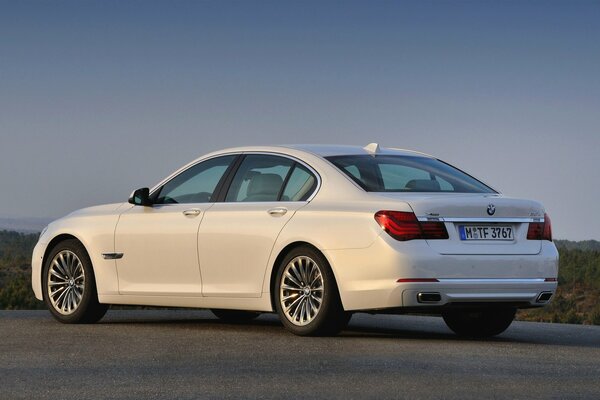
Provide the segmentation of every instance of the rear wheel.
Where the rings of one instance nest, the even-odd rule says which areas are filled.
[[[308,246],[303,246],[294,249],[284,258],[278,269],[274,292],[276,310],[285,328],[295,334],[305,336],[328,335],[335,335],[345,328],[352,314],[344,312],[333,273],[327,261],[321,253]]]
[[[43,298],[52,315],[59,321],[65,323],[94,323],[101,319],[108,309],[108,305],[98,303],[95,279],[91,261],[83,245],[76,240],[66,240],[57,244],[51,251],[45,263],[42,274],[43,280]]]
[[[258,317],[261,314],[258,312],[244,311],[240,310],[218,309],[211,309],[211,311],[215,316],[224,321],[233,323],[246,322],[250,321]]]
[[[505,331],[511,324],[515,316],[516,309],[511,307],[507,307],[499,308],[488,308],[472,310],[451,310],[447,311],[442,314],[444,320],[448,327],[457,334],[461,336],[472,337],[489,337],[497,335]]]

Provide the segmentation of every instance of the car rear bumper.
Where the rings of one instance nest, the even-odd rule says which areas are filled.
[[[498,279],[441,279],[437,282],[423,284],[413,283],[400,285],[397,289],[401,294],[403,307],[440,306],[459,303],[511,303],[526,307],[542,306],[548,303],[558,287],[556,282],[547,282],[542,278],[518,279]],[[546,297],[541,295],[547,293]]]
[[[434,251],[423,241],[398,242],[384,234],[367,249],[323,250],[334,270],[344,308],[349,311],[372,310],[405,307],[418,309],[462,304],[493,303],[510,303],[520,307],[536,307],[545,305],[549,301],[540,301],[539,296],[547,292],[553,297],[557,287],[558,253],[553,243],[544,241],[539,254],[531,255],[441,255]],[[419,301],[419,293],[434,293],[439,295],[439,301]],[[424,281],[405,282],[420,279]]]

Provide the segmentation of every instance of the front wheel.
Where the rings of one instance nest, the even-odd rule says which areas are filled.
[[[461,336],[482,338],[494,336],[503,332],[511,325],[516,313],[516,309],[511,307],[506,307],[502,308],[498,307],[496,308],[490,308],[471,310],[451,310],[447,311],[442,314],[444,320],[448,327],[457,334]]]
[[[44,300],[52,315],[59,321],[65,323],[94,323],[101,319],[108,309],[108,305],[100,304],[98,300],[94,275],[90,258],[82,244],[75,240],[66,240],[57,244],[51,251],[45,263],[43,270],[43,283],[42,287]]]
[[[278,315],[285,328],[295,334],[304,336],[335,335],[346,326],[352,314],[344,312],[333,273],[327,261],[322,254],[309,246],[302,246],[291,251],[283,260],[279,267],[276,277],[275,294],[275,304]]]

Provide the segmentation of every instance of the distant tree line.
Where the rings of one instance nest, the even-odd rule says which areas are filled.
[[[550,305],[541,309],[523,310],[519,312],[518,318],[532,321],[555,322],[600,325],[600,242],[591,240],[587,241],[577,242],[562,240],[557,240],[555,243],[559,251],[560,256],[558,284],[558,290]]]
[[[560,249],[574,250],[593,251],[600,251],[600,241],[592,240],[579,241],[559,240],[555,240],[556,246]]]
[[[520,311],[517,318],[521,320],[600,325],[600,242],[591,240],[578,242],[562,240],[556,240],[556,244],[560,254],[559,287],[556,295],[550,305],[541,309],[529,309]],[[45,309],[44,303],[35,299],[31,287],[31,255],[38,238],[39,234],[26,234],[9,231],[0,231],[0,309]]]
[[[31,257],[33,249],[40,234],[25,234],[9,231],[0,231],[0,309],[38,309],[45,308],[42,302],[38,301],[33,294],[31,287]]]

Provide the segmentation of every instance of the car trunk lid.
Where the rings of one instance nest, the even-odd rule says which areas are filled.
[[[537,202],[529,200],[511,198],[496,194],[421,193],[417,194],[397,193],[384,193],[383,196],[400,200],[409,204],[420,221],[441,221],[445,224],[449,238],[437,240],[426,240],[430,247],[440,254],[502,254],[525,255],[538,254],[541,249],[541,240],[527,240],[527,233],[530,222],[542,221],[544,214],[543,207]]]

